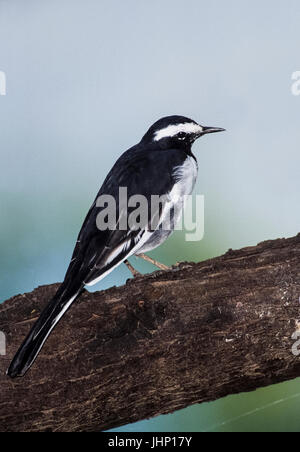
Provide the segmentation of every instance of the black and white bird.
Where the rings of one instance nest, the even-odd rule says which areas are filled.
[[[123,262],[127,263],[130,269],[134,270],[127,260],[131,256],[136,255],[150,261],[163,270],[167,267],[156,262],[144,254],[162,244],[173,231],[176,220],[174,212],[182,209],[184,196],[192,194],[198,171],[197,161],[191,149],[195,140],[207,134],[224,131],[222,128],[204,127],[192,120],[182,116],[170,116],[161,119],[152,125],[139,143],[127,151],[119,158],[106,178],[81,228],[71,261],[64,280],[54,297],[46,307],[24,341],[14,358],[7,372],[10,377],[23,376],[32,365],[50,333],[84,288],[97,283]],[[119,187],[127,187],[128,198],[134,195],[143,195],[149,202],[152,195],[166,195],[168,201],[159,212],[156,229],[152,228],[149,223],[137,228],[119,228],[100,230],[97,226],[97,217],[101,209],[96,202],[100,195],[109,195],[118,200]],[[160,227],[167,212],[172,219],[169,229]],[[116,223],[119,223],[124,213],[117,201]]]

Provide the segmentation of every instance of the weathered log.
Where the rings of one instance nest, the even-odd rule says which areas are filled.
[[[295,238],[264,242],[257,246],[229,252],[223,256],[200,263],[183,263],[166,272],[158,272],[128,281],[125,286],[91,294],[86,291],[65,316],[50,337],[33,367],[22,379],[12,380],[4,374],[11,359],[41,310],[57,289],[58,285],[40,287],[31,293],[17,296],[0,305],[0,330],[5,333],[7,340],[7,356],[0,356],[0,431],[100,431],[170,412],[198,403],[288,380],[300,376],[300,359],[292,353],[293,333],[299,329],[300,263],[300,235]]]

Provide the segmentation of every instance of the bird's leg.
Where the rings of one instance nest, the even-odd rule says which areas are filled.
[[[151,263],[157,267],[162,270],[168,270],[171,269],[167,266],[163,264],[162,264],[146,255],[147,254],[138,254],[137,257],[139,257]]]
[[[141,273],[136,270],[130,263],[128,260],[125,260],[124,262],[127,267],[130,271],[132,273],[133,277],[137,277],[141,275]]]

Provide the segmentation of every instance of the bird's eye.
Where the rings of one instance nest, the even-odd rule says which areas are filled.
[[[177,135],[179,140],[184,140],[186,137],[186,133],[185,132],[181,132]]]

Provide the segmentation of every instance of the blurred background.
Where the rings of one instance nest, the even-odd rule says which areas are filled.
[[[151,255],[169,265],[182,260],[200,261],[224,253],[229,249],[253,245],[262,240],[296,235],[300,229],[299,193],[300,189],[300,129],[299,125],[300,97],[291,95],[292,73],[299,70],[300,4],[298,0],[226,0],[189,0],[115,1],[93,0],[0,0],[0,70],[7,74],[7,95],[0,97],[0,145],[1,161],[0,196],[0,301],[42,285],[62,281],[81,224],[105,176],[120,154],[140,139],[148,127],[160,117],[172,114],[186,115],[205,125],[225,127],[229,132],[198,140],[194,150],[199,162],[199,177],[195,192],[205,196],[205,238],[200,242],[185,243],[183,233],[178,232]],[[125,427],[117,431],[300,431],[300,380],[249,393],[238,395]],[[97,290],[124,283],[130,274],[123,264],[97,286]],[[154,271],[152,265],[135,260],[135,265],[143,272]]]

